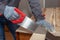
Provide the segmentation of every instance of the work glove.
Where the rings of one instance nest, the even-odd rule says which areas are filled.
[[[6,19],[10,20],[14,20],[18,19],[20,15],[18,14],[17,13],[14,9],[15,9],[15,7],[7,6],[6,6],[4,11],[4,15]]]
[[[47,31],[51,32],[55,32],[54,26],[45,20],[40,20],[36,22],[38,25],[44,27]]]

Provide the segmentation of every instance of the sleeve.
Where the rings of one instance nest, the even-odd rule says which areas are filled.
[[[33,14],[35,16],[36,20],[39,20],[44,19],[44,16],[42,16],[42,12],[40,4],[40,0],[28,0],[30,6]]]
[[[5,7],[6,5],[1,2],[0,3],[0,13],[3,14],[4,12]]]
[[[16,7],[18,7],[18,5],[20,1],[21,0],[3,0],[5,1],[0,1],[0,13],[2,13],[3,15],[6,5]]]
[[[8,6],[18,7],[20,0],[10,0],[10,3],[9,1]]]

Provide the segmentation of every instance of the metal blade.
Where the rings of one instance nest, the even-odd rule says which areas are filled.
[[[39,24],[37,24],[32,20],[28,17],[26,16],[23,22],[19,24],[17,24],[28,30],[33,32],[37,29],[38,25]]]

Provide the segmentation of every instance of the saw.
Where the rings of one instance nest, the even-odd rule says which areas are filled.
[[[51,32],[53,32],[55,30],[53,26],[49,23],[44,20],[41,20],[37,22],[34,21],[30,18],[23,12],[17,8],[14,8],[14,13],[19,15],[19,18],[12,20],[11,21],[11,22],[20,26],[28,30],[29,31],[34,32],[37,28],[38,27],[42,25],[45,29]]]
[[[32,32],[34,32],[38,26],[39,25],[35,23],[37,22],[35,22],[30,18],[23,12],[17,8],[14,9],[15,12],[13,13],[16,13],[20,15],[20,17],[18,19],[10,21],[13,22],[11,23],[17,24],[26,29]]]

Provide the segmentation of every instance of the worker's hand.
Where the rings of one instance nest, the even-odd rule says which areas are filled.
[[[36,22],[39,26],[40,25],[50,32],[55,32],[54,26],[49,23],[45,20],[41,20]]]
[[[18,16],[17,12],[14,11],[14,8],[16,7],[6,6],[5,10],[4,11],[4,16],[9,20],[14,20],[19,18],[19,14]]]

